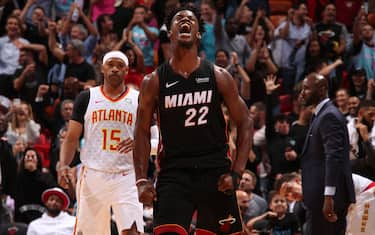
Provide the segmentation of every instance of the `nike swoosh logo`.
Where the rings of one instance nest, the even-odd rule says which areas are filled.
[[[168,83],[167,81],[166,86],[166,88],[169,88],[175,85],[181,81],[174,81],[176,82]]]

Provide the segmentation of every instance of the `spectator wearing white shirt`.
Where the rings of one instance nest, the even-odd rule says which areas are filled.
[[[62,189],[55,187],[47,190],[43,192],[42,196],[42,200],[48,210],[42,216],[42,217],[35,220],[30,223],[27,231],[27,235],[68,235],[73,234],[74,230],[75,221],[75,217],[68,214],[68,213],[64,211],[68,208],[70,201],[68,196]]]

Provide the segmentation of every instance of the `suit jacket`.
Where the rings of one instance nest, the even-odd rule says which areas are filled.
[[[311,123],[301,155],[302,182],[304,202],[307,208],[311,210],[317,209],[321,211],[324,200],[324,192],[325,186],[332,186],[337,188],[334,196],[334,205],[335,211],[346,209],[350,203],[355,202],[355,195],[351,172],[349,156],[350,147],[345,117],[329,100],[322,108]]]

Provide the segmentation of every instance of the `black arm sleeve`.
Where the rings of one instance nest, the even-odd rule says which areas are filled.
[[[84,116],[86,112],[88,105],[90,97],[90,94],[89,90],[84,90],[77,96],[75,100],[74,105],[73,111],[71,119],[72,120],[79,122],[83,125],[84,123]]]
[[[274,124],[273,109],[272,99],[273,99],[272,95],[267,95],[266,98],[266,126],[265,133],[267,140],[270,140],[270,138],[273,138],[275,134]]]

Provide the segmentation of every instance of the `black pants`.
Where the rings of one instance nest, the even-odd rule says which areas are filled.
[[[211,169],[174,169],[162,170],[158,176],[156,188],[157,192],[157,199],[154,209],[154,224],[156,230],[167,225],[177,225],[184,228],[188,233],[193,213],[196,209],[198,214],[197,219],[196,229],[208,230],[217,234],[228,234],[242,231],[242,223],[236,199],[235,193],[231,195],[227,195],[217,190],[219,177],[225,173],[229,173],[229,168]]]

